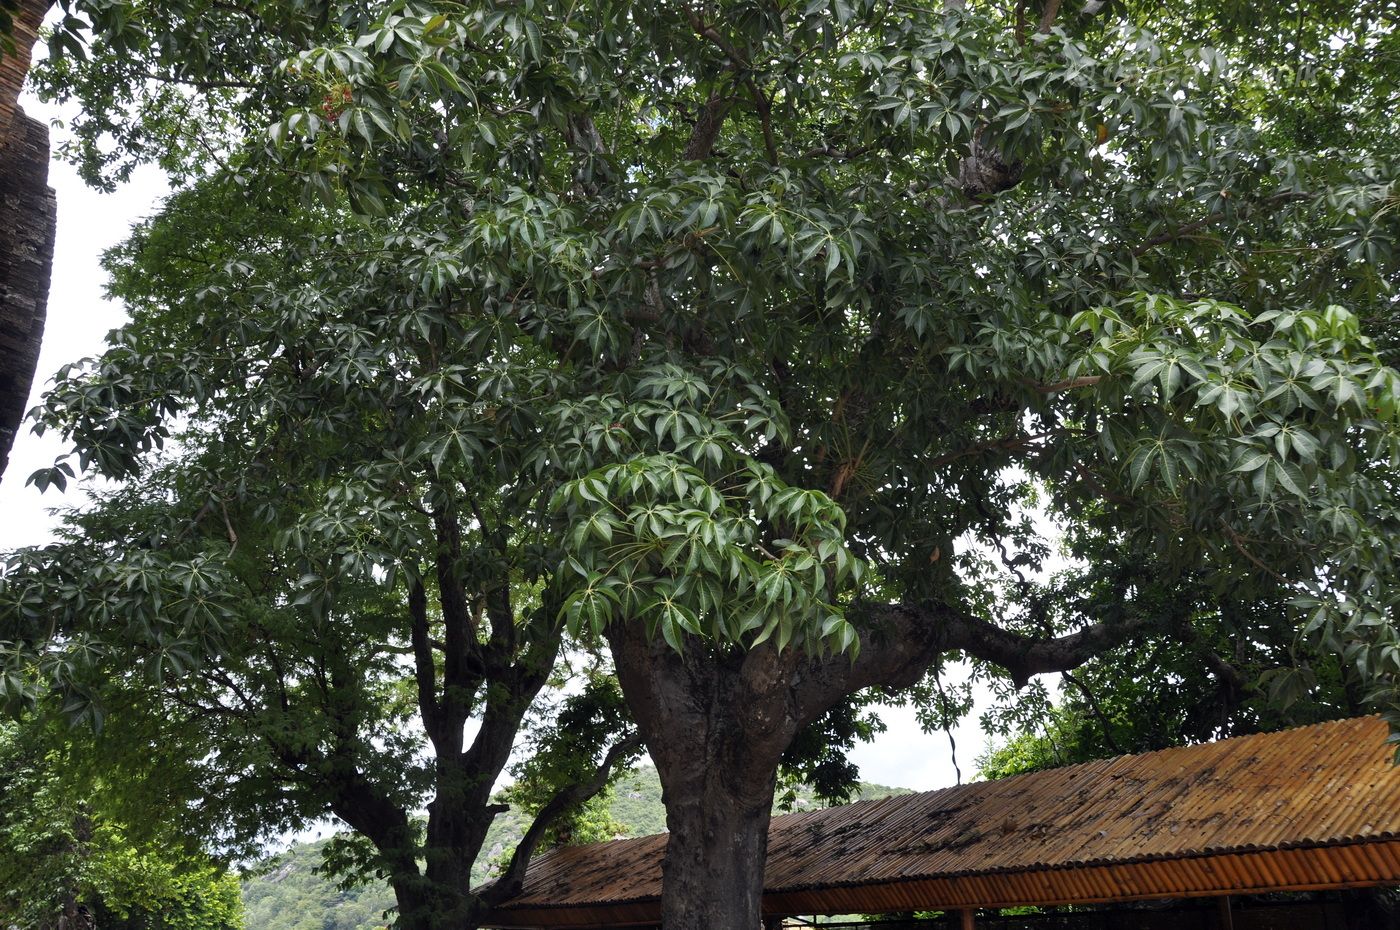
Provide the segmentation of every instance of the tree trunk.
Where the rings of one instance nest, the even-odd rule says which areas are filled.
[[[717,652],[697,642],[681,656],[662,643],[649,643],[640,624],[617,624],[609,633],[618,673],[641,734],[655,760],[663,789],[669,837],[662,869],[662,919],[665,930],[761,930],[761,903],[767,838],[778,763],[801,723],[791,712],[789,690],[773,665],[776,652]]]
[[[900,689],[914,684],[941,652],[957,650],[1002,665],[1019,686],[1038,673],[1069,670],[1162,619],[1154,616],[1088,626],[1062,637],[1040,640],[1009,631],[953,607],[941,605],[861,605],[856,619],[861,631],[860,655],[813,655],[795,647],[779,653],[771,641],[750,649],[714,646],[688,636],[683,654],[659,640],[649,641],[643,623],[620,621],[608,626],[607,635],[624,695],[660,776],[670,836],[663,866],[662,911],[664,930],[762,930],[761,906],[767,835],[778,765],[800,729],[853,693],[876,684]]]
[[[442,903],[432,884],[419,875],[400,875],[389,879],[394,894],[398,912],[395,926],[402,930],[446,930],[449,926],[442,918]]]
[[[455,889],[431,881],[425,875],[402,875],[390,877],[389,883],[394,893],[398,913],[396,927],[400,930],[477,930],[487,909],[486,904],[474,895],[463,895]]]
[[[720,759],[696,760],[687,773],[670,772],[662,777],[667,795],[678,802],[667,804],[668,845],[663,866],[663,897],[662,926],[668,930],[762,930],[759,921],[768,830],[773,793],[772,778],[761,790],[738,791],[726,782],[726,763]]]

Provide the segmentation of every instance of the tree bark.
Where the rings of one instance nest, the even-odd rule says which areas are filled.
[[[401,930],[475,930],[477,916],[464,907],[465,902],[448,899],[441,889],[420,874],[390,876],[389,882],[394,894],[398,912],[395,926]]]
[[[672,770],[662,777],[668,793],[685,800],[667,805],[668,844],[663,869],[662,926],[668,930],[709,930],[716,927],[737,930],[762,930],[760,917],[767,838],[775,780],[742,789],[732,783],[726,766],[730,763],[722,754],[696,762],[686,771]]]
[[[766,846],[778,761],[802,722],[792,713],[791,692],[772,666],[785,660],[772,649],[714,651],[695,640],[686,655],[678,655],[662,642],[649,642],[640,624],[621,624],[610,627],[609,636],[620,680],[662,782],[669,837],[662,869],[662,923],[666,930],[759,930]]]

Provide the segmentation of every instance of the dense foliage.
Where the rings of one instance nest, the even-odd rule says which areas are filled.
[[[151,926],[171,930],[243,930],[237,878],[198,851],[198,837],[181,833],[180,811],[168,807],[162,820],[159,807],[179,800],[135,778],[150,778],[151,768],[134,772],[130,758],[103,758],[111,747],[73,739],[61,729],[31,719],[18,724],[0,724],[0,857],[0,925],[45,930],[83,925],[78,916],[87,915],[105,930],[142,930]]]
[[[135,656],[180,706],[225,734],[217,758],[266,819],[335,811],[373,846],[344,858],[389,874],[409,927],[470,922],[481,911],[464,878],[494,814],[488,793],[567,636],[610,648],[630,710],[668,788],[667,922],[675,928],[754,925],[765,828],[780,764],[805,733],[859,734],[863,688],[907,688],[958,654],[1019,684],[1134,644],[1170,639],[1228,678],[1220,641],[1260,641],[1254,666],[1325,653],[1354,690],[1393,711],[1400,652],[1393,626],[1400,381],[1371,337],[1391,315],[1396,220],[1391,5],[1191,3],[1098,5],[732,0],[699,4],[178,2],[156,7],[74,0],[40,85],[84,103],[73,152],[95,181],[155,157],[187,187],[111,259],[116,292],[134,312],[100,360],[64,370],[36,418],[69,438],[77,454],[35,477],[60,486],[80,468],[126,484],[56,548],[15,555],[0,589],[4,697],[20,704],[58,693],[75,712]],[[568,777],[595,789],[636,745],[610,722]],[[1068,567],[1038,574],[1063,533]],[[159,448],[178,433],[180,461],[162,466]],[[1277,604],[1274,620],[1237,606]]]

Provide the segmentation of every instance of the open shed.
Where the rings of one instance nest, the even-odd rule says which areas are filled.
[[[1005,779],[776,817],[770,829],[763,907],[766,916],[909,912],[917,910],[962,911],[969,926],[974,909],[1216,897],[1286,891],[1320,891],[1400,884],[1400,777],[1382,720],[1367,717],[1099,761]],[[503,928],[591,928],[657,926],[665,834],[550,851],[532,860],[521,893],[492,913],[485,925]]]

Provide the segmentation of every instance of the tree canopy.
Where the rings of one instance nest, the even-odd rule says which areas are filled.
[[[26,702],[56,692],[82,713],[100,680],[137,658],[182,708],[231,728],[218,762],[267,809],[332,810],[362,833],[397,888],[405,926],[458,926],[480,912],[465,871],[490,822],[489,790],[567,638],[611,653],[632,716],[666,783],[671,834],[664,906],[668,927],[755,926],[765,832],[779,764],[810,732],[855,733],[863,688],[905,689],[959,655],[1020,683],[1149,641],[1172,639],[1213,665],[1219,623],[1282,663],[1290,643],[1339,658],[1338,675],[1394,711],[1397,377],[1375,339],[1391,316],[1395,188],[1391,4],[1107,4],[729,0],[662,6],[604,2],[174,3],[152,7],[74,0],[39,86],[84,104],[70,152],[98,184],[149,158],[173,171],[184,189],[108,260],[132,319],[101,358],[63,370],[35,419],[69,439],[77,456],[35,476],[41,488],[85,471],[125,483],[58,547],[14,555],[0,591],[5,697]],[[597,786],[637,742],[607,718],[571,779]],[[427,803],[425,836],[406,814]]]

